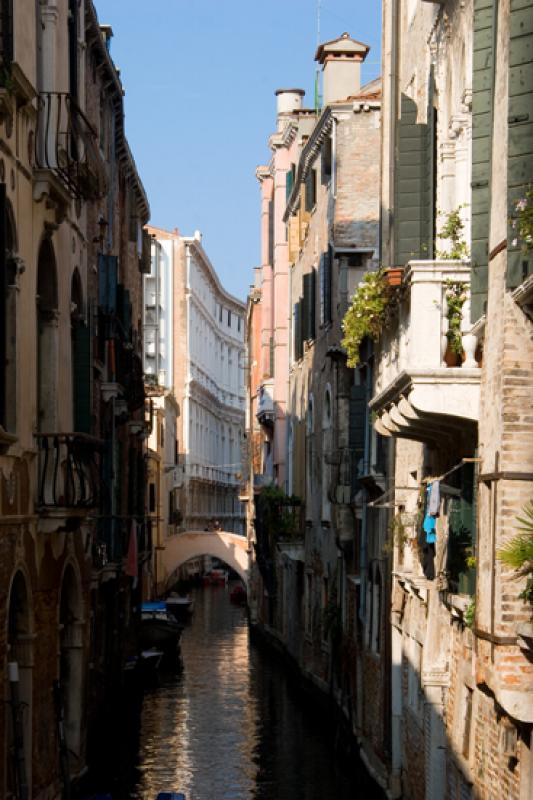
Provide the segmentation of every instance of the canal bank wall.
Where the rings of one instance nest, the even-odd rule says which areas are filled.
[[[270,655],[274,655],[283,665],[293,688],[300,696],[304,703],[311,702],[314,709],[324,722],[333,740],[336,754],[345,767],[353,768],[354,760],[360,761],[375,785],[376,794],[371,796],[383,800],[393,798],[387,787],[386,769],[384,765],[374,763],[375,759],[365,747],[365,738],[358,733],[348,707],[342,705],[333,687],[310,672],[302,668],[298,661],[279,637],[276,631],[259,622],[249,620],[250,640],[255,648],[267,650]],[[402,800],[395,793],[394,800]]]

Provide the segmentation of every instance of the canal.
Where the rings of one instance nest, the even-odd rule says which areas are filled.
[[[304,700],[291,682],[278,658],[251,644],[245,609],[230,604],[228,590],[222,586],[195,590],[195,608],[191,624],[185,629],[181,643],[183,668],[164,671],[157,686],[146,691],[141,715],[139,745],[134,781],[130,797],[140,800],[153,800],[159,791],[182,791],[188,800],[362,800],[383,797],[360,763],[339,764],[332,747],[333,736],[308,697]]]

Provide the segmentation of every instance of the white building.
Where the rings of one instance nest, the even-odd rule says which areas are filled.
[[[225,291],[201,244],[200,233],[191,238],[150,227],[152,239],[152,272],[145,277],[144,345],[144,366],[148,392],[152,397],[152,409],[159,409],[158,419],[164,430],[154,431],[152,424],[151,450],[167,453],[160,468],[161,477],[158,483],[161,493],[170,495],[154,501],[167,535],[183,530],[203,530],[218,521],[221,529],[244,533],[244,513],[238,498],[241,475],[241,448],[244,429],[244,374],[243,370],[245,305]],[[167,402],[171,394],[178,405]]]

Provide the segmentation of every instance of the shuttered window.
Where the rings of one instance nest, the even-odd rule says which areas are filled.
[[[490,215],[490,190],[493,111],[494,63],[495,16],[496,10],[495,0],[475,0],[474,5],[472,127],[472,229],[471,256],[472,265],[471,284],[471,318],[474,322],[484,313],[487,299],[488,267],[488,235]]]
[[[302,317],[303,300],[301,299],[293,306],[293,334],[294,354],[294,358],[296,361],[301,359],[303,355],[303,340]]]
[[[4,183],[0,183],[0,426],[7,428],[6,420],[7,370],[6,360],[7,356],[7,296],[8,288],[6,256],[6,187]]]
[[[90,328],[80,320],[76,320],[73,324],[72,331],[73,391],[74,423],[76,432],[91,433],[91,337]]]
[[[319,269],[320,295],[320,325],[328,324],[332,319],[332,268],[333,252],[330,245],[327,252],[322,254],[320,258]]]
[[[311,212],[315,206],[316,202],[316,170],[311,169],[308,174],[305,183],[305,209],[307,212]]]
[[[316,299],[316,271],[315,270],[304,275],[303,280],[303,335],[304,340],[311,340],[315,338],[316,332],[316,317],[315,313]]]
[[[118,258],[115,256],[99,254],[98,264],[99,302],[100,309],[107,314],[115,313],[117,306],[117,288],[118,266]]]
[[[398,124],[397,137],[397,161],[395,179],[395,238],[394,261],[395,265],[402,266],[412,259],[425,259],[433,257],[434,225],[434,185],[435,113],[433,107],[433,76],[429,73],[427,123],[418,122],[418,109],[416,103],[403,93],[401,97],[401,116]]]
[[[9,67],[14,58],[13,47],[13,0],[0,0],[0,85],[4,84],[8,76]]]
[[[288,202],[294,183],[294,173],[292,167],[286,174],[286,199]]]
[[[508,159],[508,189],[509,217],[516,214],[516,202],[525,195],[533,180],[533,15],[530,0],[511,0],[509,60]],[[507,288],[515,288],[527,277],[533,273],[533,252],[522,253],[520,240],[513,246],[513,241],[516,237],[516,231],[510,227],[508,243],[509,247],[507,270]]]

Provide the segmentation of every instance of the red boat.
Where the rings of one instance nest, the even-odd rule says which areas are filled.
[[[245,588],[240,584],[238,584],[234,587],[233,587],[230,593],[230,601],[235,604],[240,605],[245,605],[247,598],[247,593]]]

